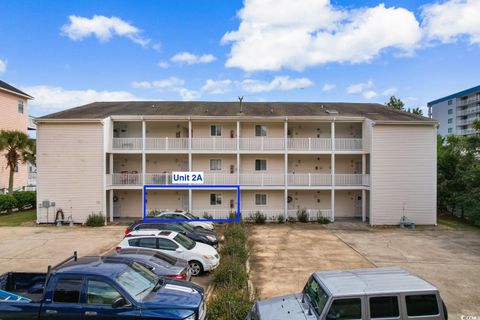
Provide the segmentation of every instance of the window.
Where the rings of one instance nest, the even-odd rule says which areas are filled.
[[[222,134],[222,126],[220,125],[211,125],[210,128],[211,131],[210,132],[211,136],[221,136]]]
[[[387,296],[383,297],[373,297],[369,299],[370,307],[370,315],[372,319],[377,318],[395,318],[399,317],[399,311],[398,298],[395,296]]]
[[[452,133],[453,131],[453,129],[452,128],[448,128],[448,133]]]
[[[263,137],[267,136],[267,127],[264,125],[256,125],[255,128],[255,136],[258,137]]]
[[[255,194],[255,205],[267,205],[267,195],[265,194]]]
[[[17,173],[19,169],[18,164],[16,164],[14,168],[14,172],[16,172]]]
[[[57,303],[79,303],[80,293],[83,282],[81,278],[60,278],[55,287],[53,295],[53,301]]]
[[[267,169],[267,161],[265,160],[260,159],[256,159],[255,162],[255,171],[266,171]]]
[[[428,295],[418,295],[406,296],[405,299],[406,299],[407,313],[409,317],[416,316],[421,316],[438,315],[439,313],[437,299],[435,294],[430,294]]]
[[[157,247],[157,243],[156,238],[139,238],[136,246],[141,247],[147,248],[151,248],[156,249]]]
[[[450,114],[448,115],[453,114],[453,109],[448,109],[448,114]]]
[[[307,283],[304,289],[304,293],[307,295],[310,302],[318,315],[320,315],[322,312],[328,300],[328,296],[322,288],[312,276]]]
[[[210,194],[210,205],[216,206],[217,205],[222,205],[222,194],[212,194],[214,193]]]
[[[449,118],[448,120],[448,124],[451,124],[453,122],[453,118]]]
[[[338,299],[334,300],[328,314],[332,316],[337,320],[358,319],[362,319],[361,306],[361,299],[357,298],[352,298],[350,299]]]
[[[88,280],[87,297],[87,304],[104,305],[112,305],[115,299],[121,296],[121,294],[109,284],[102,281]]]
[[[448,100],[448,103],[446,104],[451,105],[453,104],[453,100]]]
[[[24,104],[23,100],[18,100],[18,113],[19,113],[23,114],[24,112]]]
[[[217,171],[222,170],[222,160],[220,159],[210,159],[210,170],[213,171]]]
[[[175,243],[170,240],[166,239],[158,238],[159,246],[158,248],[164,250],[169,250],[173,251],[177,249],[178,247]]]

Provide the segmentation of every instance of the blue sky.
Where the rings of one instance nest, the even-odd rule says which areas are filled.
[[[36,98],[30,104],[31,115],[41,115],[97,100],[149,99],[154,100],[235,100],[240,95],[245,96],[245,101],[321,101],[384,102],[393,94],[405,101],[408,107],[425,107],[426,102],[479,84],[478,61],[480,54],[480,0],[432,1],[391,1],[263,0],[231,1],[210,0],[114,1],[0,1],[0,78],[24,90]]]

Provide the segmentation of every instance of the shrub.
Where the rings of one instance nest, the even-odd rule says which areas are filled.
[[[105,224],[105,217],[101,214],[95,214],[93,213],[89,215],[85,223],[86,226],[94,227],[98,227],[106,225]]]
[[[306,209],[301,209],[297,210],[297,215],[298,221],[304,223],[309,222],[309,216]]]
[[[227,225],[224,232],[224,236],[227,242],[228,240],[229,239],[235,239],[244,243],[246,242],[247,236],[245,226],[242,222],[238,223],[231,223],[227,224]]]
[[[329,218],[321,216],[320,215],[317,219],[317,222],[321,224],[328,224],[332,221]]]
[[[297,219],[296,217],[288,217],[288,222],[294,223],[298,220]]]
[[[252,306],[253,302],[249,299],[248,290],[244,289],[240,290],[228,288],[218,288],[215,293],[215,295],[208,303],[208,319],[227,320],[241,320],[245,319]]]
[[[285,221],[285,217],[282,215],[278,215],[277,218],[277,222],[280,223],[284,223]]]
[[[257,211],[252,217],[251,215],[251,220],[252,220],[257,224],[263,224],[265,223],[267,218],[266,217],[264,214],[259,211]]]
[[[228,255],[229,256],[236,257],[238,258],[238,262],[244,264],[246,261],[248,257],[248,252],[245,245],[245,242],[242,241],[237,239],[227,239],[222,247],[222,256]]]
[[[12,194],[13,196],[16,200],[18,209],[21,210],[28,207],[29,208],[35,208],[36,206],[36,192],[30,191],[17,191]]]
[[[245,266],[245,262],[234,256],[223,256],[221,263],[213,272],[213,281],[217,286],[224,287],[239,289],[246,285],[248,276],[247,275]]]
[[[16,199],[13,195],[9,194],[4,194],[6,195],[0,195],[0,211],[9,211],[15,208],[17,208],[18,204]]]

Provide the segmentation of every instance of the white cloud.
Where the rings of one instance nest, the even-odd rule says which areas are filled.
[[[322,91],[326,92],[329,91],[333,90],[336,86],[333,84],[326,83],[322,88]]]
[[[184,88],[177,88],[173,91],[176,91],[180,96],[183,101],[190,101],[199,99],[201,97],[201,93],[197,91]]]
[[[174,77],[170,77],[168,78],[154,81],[148,82],[150,81],[138,81],[132,82],[132,86],[135,88],[146,89],[150,89],[167,90],[179,87],[184,85],[185,81],[181,79]]]
[[[307,78],[296,78],[292,79],[288,76],[276,76],[273,80],[269,82],[265,81],[250,79],[243,80],[240,84],[242,89],[246,91],[251,93],[262,92],[267,92],[276,90],[287,91],[287,90],[300,89],[312,86],[313,82]]]
[[[159,61],[157,64],[157,66],[161,68],[166,69],[169,67],[169,63],[165,61]]]
[[[392,7],[387,8],[382,4],[375,7],[349,10],[332,6],[329,0],[304,0],[300,5],[297,1],[285,0],[244,0],[244,8],[237,13],[241,21],[238,30],[226,33],[223,37],[223,43],[232,43],[230,55],[226,63],[226,67],[238,67],[246,71],[275,70],[286,68],[301,70],[310,66],[334,62],[344,62],[357,63],[369,61],[386,49],[391,48],[403,53],[412,53],[421,38],[421,30],[413,13],[405,9]]]
[[[378,95],[375,91],[371,90],[367,90],[369,91],[366,91],[362,93],[363,97],[367,99],[371,99],[378,96]]]
[[[4,71],[5,73],[7,68],[7,64],[6,60],[4,60],[0,59],[0,74],[4,73]]]
[[[349,94],[361,93],[365,90],[373,87],[373,83],[370,79],[368,82],[362,83],[353,84],[349,86],[348,85],[347,92]]]
[[[151,39],[142,38],[141,34],[141,30],[129,23],[117,17],[108,17],[100,15],[95,15],[91,18],[82,17],[74,15],[68,17],[70,22],[61,27],[62,35],[68,36],[72,40],[78,41],[90,36],[94,36],[101,41],[105,42],[109,40],[114,36],[125,37],[142,46],[147,46]]]
[[[222,94],[229,91],[233,82],[232,81],[228,79],[224,80],[216,80],[208,79],[203,86],[202,85],[201,91],[206,92],[212,94]]]
[[[28,104],[39,113],[46,113],[53,112],[97,101],[120,101],[141,100],[141,99],[126,91],[97,91],[92,89],[80,90],[70,90],[59,87],[44,85],[22,87],[23,90],[36,98]]]
[[[182,52],[173,56],[170,60],[173,62],[180,63],[184,63],[189,65],[194,64],[204,64],[212,62],[216,60],[216,58],[211,54],[196,55],[188,52]]]
[[[480,0],[449,0],[441,3],[435,3],[424,6],[421,13],[423,19],[422,23],[422,27],[427,38],[433,40],[437,40],[443,43],[454,42],[463,36],[467,38],[471,44],[480,44]]]
[[[383,96],[390,96],[394,95],[398,90],[396,89],[398,88],[393,87],[385,89],[382,93]]]

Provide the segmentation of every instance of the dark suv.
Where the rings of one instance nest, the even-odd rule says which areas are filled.
[[[165,230],[174,231],[182,234],[186,236],[192,240],[210,245],[217,250],[219,241],[217,235],[213,231],[191,227],[188,223],[178,222],[173,223],[147,222],[140,220],[136,221],[124,231],[126,236],[133,231],[150,230],[154,231]]]

